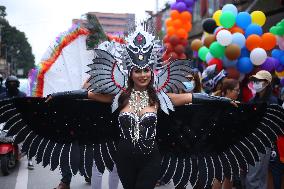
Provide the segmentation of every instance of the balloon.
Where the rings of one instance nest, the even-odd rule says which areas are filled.
[[[279,60],[282,65],[284,65],[284,56],[283,54],[280,58],[280,60]]]
[[[271,72],[274,71],[275,67],[275,61],[273,57],[267,57],[265,61],[261,66],[261,69]]]
[[[221,17],[222,11],[221,10],[217,10],[217,12],[216,10],[212,17],[215,21],[217,26],[221,26],[220,19],[220,15]]]
[[[220,17],[220,21],[221,25],[225,28],[230,28],[234,26],[236,20],[236,16],[234,16],[234,14],[230,12],[222,12],[222,13]]]
[[[169,59],[172,61],[178,59],[178,57],[177,53],[173,52],[169,53]]]
[[[178,29],[176,34],[177,34],[178,37],[185,39],[187,39],[188,35],[188,32],[185,31],[185,29],[181,28],[179,29]]]
[[[175,35],[174,35],[170,37],[169,40],[172,46],[176,46],[179,42],[179,38]]]
[[[202,26],[204,31],[206,31],[208,33],[213,33],[214,31],[217,27],[215,20],[211,18],[206,18],[208,19],[203,20]]]
[[[278,78],[283,78],[284,76],[284,71],[280,72],[275,72],[275,74],[276,74]]]
[[[274,59],[276,60],[275,63],[275,71],[280,72],[284,71],[284,65],[280,64],[280,61],[278,59]]]
[[[165,43],[169,43],[169,40],[170,36],[169,35],[165,35],[163,41]]]
[[[177,3],[172,3],[170,7],[172,11],[173,10],[177,10]]]
[[[255,34],[250,35],[247,39],[245,44],[246,44],[247,49],[251,51],[256,48],[261,46],[262,41],[261,37]]]
[[[246,73],[244,74],[250,73],[253,69],[253,65],[249,58],[247,57],[242,57],[242,59],[241,57],[237,63],[237,66],[238,70],[242,73]]]
[[[206,62],[209,63],[211,59],[215,58],[210,54],[212,53],[208,52],[206,56]]]
[[[184,46],[185,48],[188,44],[188,40],[186,39],[180,39],[180,44]]]
[[[178,45],[174,47],[174,51],[179,54],[181,54],[185,52],[185,51],[184,47],[180,44],[178,44]]]
[[[217,58],[214,58],[210,60],[208,64],[208,66],[215,65],[216,65],[216,68],[219,73],[223,68],[222,64],[222,60],[221,60]]]
[[[247,12],[240,12],[236,17],[236,25],[241,28],[244,29],[246,29],[251,23],[252,22],[250,14]]]
[[[277,43],[280,49],[283,50],[284,50],[284,35],[283,37],[277,36]]]
[[[191,32],[192,26],[191,22],[187,22],[182,24],[184,25],[182,26],[185,30],[185,31],[189,32],[190,30]]]
[[[260,36],[264,33],[263,32],[262,28],[258,25],[254,24],[250,24],[246,29],[245,32],[245,36],[248,37],[249,35],[256,34]]]
[[[183,2],[178,2],[176,6],[177,9],[180,13],[187,10],[186,4]]]
[[[180,12],[179,14],[178,10],[173,10],[170,12],[170,16],[173,20],[181,18],[180,17]]]
[[[204,41],[204,45],[209,48],[212,42],[213,42],[217,39],[215,39],[215,35],[209,34],[209,35],[205,37]]]
[[[228,30],[232,33],[239,33],[244,34],[244,32],[241,28],[237,26],[234,26]]]
[[[238,69],[234,67],[230,67],[226,69],[228,79],[229,78],[238,80],[240,76],[240,72],[237,70]]]
[[[185,3],[187,7],[192,7],[194,4],[194,0],[184,0],[184,4]]]
[[[259,26],[263,26],[265,24],[266,18],[265,14],[261,11],[253,11],[251,14],[252,19],[252,23],[258,24]]]
[[[238,11],[235,5],[231,4],[226,4],[224,7],[223,5],[222,12],[226,12],[227,11],[233,13],[234,16],[237,16],[238,12]]]
[[[222,26],[220,26],[215,29],[213,34],[216,36],[218,33],[219,32],[224,29]]]
[[[282,51],[278,49],[273,49],[271,53],[272,57],[276,58],[276,59],[280,60],[281,57],[284,53],[284,51]]]
[[[241,54],[240,57],[249,57],[250,53],[246,48],[242,48],[241,50]]]
[[[256,48],[252,50],[250,54],[250,58],[253,64],[258,66],[259,65],[263,64],[267,57],[266,51],[264,49],[260,48]]]
[[[239,33],[234,33],[232,36],[232,44],[236,44],[237,45],[241,48],[243,48],[245,46],[246,40],[245,36],[243,34]]]
[[[280,79],[280,84],[283,88],[284,87],[284,77]]]
[[[231,32],[230,32],[227,30],[221,30],[216,36],[217,41],[223,46],[225,46],[229,45],[232,41],[232,36]]]
[[[220,58],[224,56],[225,47],[221,45],[217,42],[216,41],[211,44],[209,49],[211,54],[216,58]]]
[[[186,11],[185,11],[180,14],[180,18],[184,21],[191,21],[192,20],[192,16],[190,12]]]
[[[260,47],[266,50],[270,50],[274,48],[276,44],[277,40],[275,36],[271,33],[264,33],[261,37],[262,40],[261,45]]]
[[[223,57],[222,61],[223,59],[223,66],[227,68],[232,67],[236,67],[237,61],[239,60],[232,60],[234,61],[229,60],[226,56],[224,57]]]
[[[178,59],[187,59],[186,55],[183,53],[179,55]]]
[[[175,19],[174,21],[173,19],[172,26],[176,29],[177,29],[181,27],[182,25],[182,21],[179,19]]]
[[[198,51],[198,55],[201,60],[205,61],[206,60],[206,56],[209,51],[210,50],[206,47],[205,46],[201,47]]]
[[[173,26],[173,20],[171,18],[167,18],[165,22],[167,27]]]
[[[164,45],[166,49],[166,52],[169,53],[173,51],[173,46],[169,43],[165,43]]]
[[[240,56],[241,52],[241,50],[239,46],[235,44],[230,44],[230,45],[226,47],[225,52],[226,57],[230,60],[235,60]]]
[[[174,27],[171,26],[167,28],[167,34],[170,36],[174,35],[175,33],[176,32]]]
[[[194,39],[191,43],[191,49],[194,51],[198,51],[199,49],[200,48],[201,48],[203,44],[201,40],[199,39]]]
[[[269,32],[275,34],[273,35],[277,35],[278,31],[276,30],[278,29],[277,26],[274,26],[270,28],[269,31]]]

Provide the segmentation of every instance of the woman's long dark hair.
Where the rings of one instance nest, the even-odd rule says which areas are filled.
[[[118,100],[118,106],[119,104],[118,110],[121,111],[127,104],[129,100],[131,93],[131,92],[134,87],[134,82],[132,78],[132,73],[133,69],[132,69],[127,82],[128,83],[128,87],[120,96]],[[149,98],[149,105],[152,106],[156,105],[156,103],[159,103],[159,99],[158,98],[155,90],[153,86],[154,78],[153,71],[151,74],[151,80],[148,85],[147,90]]]

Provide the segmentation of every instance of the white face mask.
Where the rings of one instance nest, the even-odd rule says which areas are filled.
[[[253,85],[253,88],[256,92],[257,93],[262,91],[266,86],[264,81],[254,81],[252,85]]]
[[[195,86],[195,81],[191,81],[187,82],[183,82],[183,83],[185,87],[185,90],[184,88],[185,92],[192,92],[194,90]]]

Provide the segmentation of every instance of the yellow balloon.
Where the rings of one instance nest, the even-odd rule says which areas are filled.
[[[254,11],[251,13],[252,23],[258,24],[256,25],[263,26],[265,24],[266,18],[265,14],[261,11]]]
[[[215,11],[215,12],[212,17],[215,21],[218,26],[221,26],[220,19],[221,13],[222,15],[222,10],[219,10]]]
[[[279,72],[275,71],[275,75],[276,74],[278,78],[283,78],[284,76],[284,71]]]

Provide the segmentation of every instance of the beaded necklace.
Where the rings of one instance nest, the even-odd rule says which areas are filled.
[[[148,106],[149,106],[149,98],[148,93],[145,89],[145,91],[137,91],[133,89],[132,89],[129,101],[129,106],[131,111],[132,110],[135,115],[136,122],[135,122],[133,134],[131,137],[134,144],[139,141],[139,128],[140,120],[139,118],[141,110]]]

